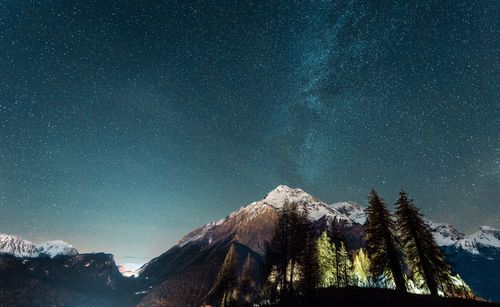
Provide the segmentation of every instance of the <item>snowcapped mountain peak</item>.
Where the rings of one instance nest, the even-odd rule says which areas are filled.
[[[224,218],[207,224],[194,230],[178,241],[177,246],[181,247],[189,243],[197,243],[205,245],[209,245],[228,240],[236,240],[261,254],[264,248],[262,241],[254,235],[259,228],[261,236],[267,238],[271,236],[279,211],[286,202],[297,204],[299,210],[307,209],[310,218],[314,223],[323,218],[327,223],[339,223],[345,228],[362,225],[366,222],[366,215],[365,208],[354,202],[340,202],[329,205],[300,189],[283,185],[279,185],[265,196],[262,200],[256,201],[233,212]],[[472,253],[479,253],[477,246],[489,246],[500,247],[500,231],[488,226],[481,226],[476,234],[467,236],[456,230],[451,224],[437,223],[426,220],[438,245],[443,246],[453,246],[462,248]]]
[[[24,240],[12,235],[4,234],[0,234],[0,253],[10,254],[16,257],[25,257],[32,258],[44,255],[53,258],[58,255],[75,255],[79,253],[73,246],[61,240],[49,241],[36,245],[30,241]]]
[[[454,244],[458,241],[464,238],[465,236],[464,234],[456,230],[451,224],[443,223],[436,223],[426,219],[426,222],[430,228],[433,233],[434,238],[439,246],[449,246]]]
[[[466,236],[454,244],[456,247],[461,248],[473,254],[480,254],[479,247],[487,247],[500,248],[500,230],[493,228],[489,226],[481,226],[477,232],[473,234]]]
[[[359,224],[364,224],[366,221],[366,214],[363,207],[362,207],[356,203],[351,201],[347,202],[341,202],[332,204],[331,207],[335,209],[339,212],[345,215],[351,219],[352,220]]]
[[[318,201],[315,198],[301,189],[293,189],[285,185],[280,185],[266,195],[262,202],[272,206],[277,209],[281,208],[286,201],[290,203],[304,204]]]
[[[277,214],[286,202],[297,204],[299,210],[307,209],[310,219],[316,221],[324,217],[331,220],[341,221],[343,224],[354,225],[353,221],[343,214],[307,193],[300,189],[294,189],[284,185],[280,185],[268,193],[262,200],[254,202],[233,212],[223,219],[209,223],[204,226],[194,230],[179,241],[176,245],[181,247],[192,242],[203,242],[209,244],[217,242],[231,237],[246,244],[258,252],[262,252],[264,248],[262,241],[257,244],[256,238],[249,237],[249,233],[257,228],[264,229],[266,234],[272,233]],[[254,243],[259,246],[253,246]]]
[[[37,248],[39,252],[47,255],[52,258],[53,258],[59,255],[74,255],[78,254],[78,251],[71,245],[63,241],[59,240],[55,240],[53,241],[48,241],[37,245]]]
[[[0,234],[0,253],[12,254],[17,257],[34,257],[38,256],[38,251],[35,244],[29,241],[23,240],[15,236],[6,234]]]
[[[276,209],[281,209],[285,202],[297,204],[300,210],[307,207],[310,219],[315,221],[318,220],[324,216],[335,218],[338,220],[343,220],[349,223],[353,222],[345,215],[323,202],[317,199],[311,195],[298,188],[291,188],[285,185],[280,185],[267,194],[265,198],[257,203],[260,203],[269,205]]]

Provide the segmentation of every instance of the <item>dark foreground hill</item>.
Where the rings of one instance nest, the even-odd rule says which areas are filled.
[[[58,256],[52,259],[48,257],[26,258],[19,258],[9,255],[0,255],[0,306],[100,306],[104,307],[113,306],[133,306],[134,294],[130,280],[123,277],[118,271],[112,255],[101,253],[95,254],[81,254],[69,256]]]
[[[284,304],[278,306],[296,307],[307,307],[311,306],[320,307],[340,306],[357,307],[364,307],[368,306],[373,307],[489,307],[500,306],[499,304],[466,299],[435,297],[427,295],[409,294],[402,294],[390,289],[352,287],[342,288],[331,288],[318,289],[313,297],[308,299],[294,298],[289,299]],[[277,306],[279,305],[267,305],[270,306]]]

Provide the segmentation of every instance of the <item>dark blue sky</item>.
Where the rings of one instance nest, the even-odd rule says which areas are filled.
[[[374,187],[392,204],[401,188],[406,189],[427,216],[437,221],[448,221],[467,233],[484,224],[500,228],[500,46],[498,1],[346,1],[6,1],[0,2],[0,232],[16,234],[35,241],[59,238],[72,243],[83,251],[102,250],[115,253],[118,258],[129,256],[152,257],[167,249],[192,228],[221,217],[239,207],[260,198],[280,183],[299,187],[328,202],[351,200],[364,204],[368,191]]]

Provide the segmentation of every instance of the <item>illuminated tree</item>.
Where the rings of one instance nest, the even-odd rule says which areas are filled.
[[[396,286],[396,291],[407,292],[403,273],[401,265],[401,254],[398,248],[398,243],[395,234],[395,225],[387,208],[383,200],[377,194],[373,189],[369,196],[367,212],[367,220],[365,224],[366,246],[369,256],[371,264],[370,269],[372,275],[377,278],[393,279]]]
[[[340,263],[339,258],[340,260],[340,249],[341,245],[340,232],[338,228],[337,227],[338,223],[337,218],[335,216],[332,224],[331,235],[332,239],[332,245],[334,257],[334,264],[335,262],[334,271],[335,276],[334,281],[335,279],[335,285],[337,288],[341,286],[341,278],[342,280]]]
[[[335,245],[331,243],[330,239],[327,232],[323,232],[318,239],[316,245],[316,253],[318,269],[319,276],[318,281],[320,287],[328,287],[333,285],[337,283],[335,270],[336,266],[335,249]]]
[[[339,279],[338,284],[344,287],[350,285],[352,282],[353,277],[352,270],[352,263],[349,255],[346,249],[345,245],[341,240],[340,244],[340,248],[337,249],[337,253],[338,273]]]
[[[370,262],[368,257],[364,250],[365,249],[359,249],[355,255],[353,261],[353,273],[356,279],[356,283],[358,286],[367,287],[372,285],[371,280],[372,278],[370,272]]]

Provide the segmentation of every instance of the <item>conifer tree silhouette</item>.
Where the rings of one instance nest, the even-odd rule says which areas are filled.
[[[405,281],[401,265],[401,253],[398,246],[397,238],[395,234],[395,225],[390,213],[387,208],[382,198],[381,199],[373,189],[369,196],[367,212],[367,220],[365,226],[366,245],[371,264],[370,271],[374,277],[384,277],[388,279],[393,278],[397,291],[407,292]]]
[[[423,217],[418,208],[413,205],[413,201],[409,199],[404,191],[401,191],[399,198],[396,203],[397,226],[407,261],[407,265],[415,277],[423,278],[431,294],[437,297],[439,288],[444,291],[446,285],[452,283],[451,278],[451,270],[434,238],[428,225],[424,222]]]

